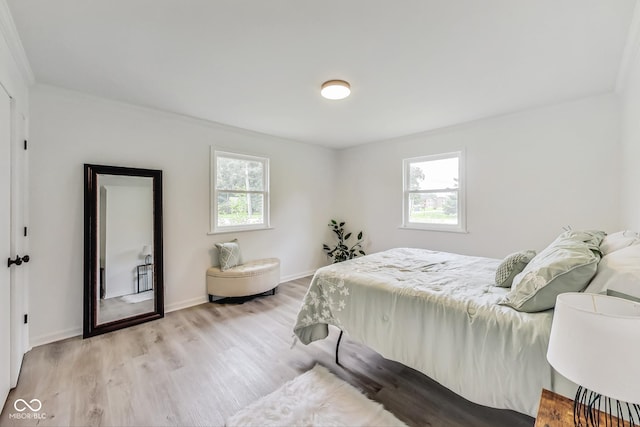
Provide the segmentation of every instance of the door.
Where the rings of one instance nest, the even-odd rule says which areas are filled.
[[[4,404],[9,391],[10,385],[11,348],[10,344],[11,338],[11,324],[10,271],[5,261],[12,256],[10,252],[11,221],[11,115],[10,97],[0,85],[0,265],[0,303],[0,403]]]
[[[10,252],[12,257],[21,256],[24,262],[19,266],[12,266],[10,270],[11,316],[10,325],[11,341],[10,372],[10,387],[16,387],[24,354],[28,349],[28,325],[25,318],[27,311],[27,287],[28,257],[26,220],[27,212],[26,208],[27,204],[27,150],[24,142],[26,138],[26,119],[14,109],[12,116],[12,140],[11,173],[11,225]]]

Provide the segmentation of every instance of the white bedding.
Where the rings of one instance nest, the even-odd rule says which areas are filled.
[[[385,357],[402,363],[420,371],[456,393],[476,403],[497,408],[504,408],[535,416],[542,388],[554,389],[553,371],[546,359],[553,310],[540,313],[521,313],[509,307],[497,304],[509,290],[494,286],[495,272],[500,260],[418,249],[398,248],[321,268],[316,272],[299,313],[294,332],[304,344],[327,337],[328,324],[335,325],[348,333],[350,337],[370,347]]]

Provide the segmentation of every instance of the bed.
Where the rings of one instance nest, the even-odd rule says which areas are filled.
[[[294,325],[294,334],[305,344],[328,337],[328,324],[338,327],[353,339],[368,346],[386,358],[400,362],[425,374],[456,393],[473,402],[491,407],[510,409],[535,417],[542,388],[557,390],[560,381],[545,358],[554,310],[531,313],[520,312],[499,303],[510,290],[495,286],[495,272],[501,260],[410,248],[396,248],[321,268],[315,273]],[[571,393],[571,386],[564,383],[563,394]]]

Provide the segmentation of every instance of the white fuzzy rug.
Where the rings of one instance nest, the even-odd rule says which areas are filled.
[[[331,374],[325,367],[316,364],[314,368],[283,385],[277,390],[253,403],[231,417],[226,422],[226,427],[255,426],[267,427],[278,426],[303,426],[308,427],[329,426],[333,427],[344,426],[406,426],[380,404],[369,399],[352,386]]]
[[[148,291],[146,291],[139,293],[127,295],[121,297],[121,300],[128,303],[137,303],[151,299],[155,296],[152,290]]]

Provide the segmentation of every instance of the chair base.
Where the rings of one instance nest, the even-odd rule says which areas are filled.
[[[243,304],[243,303],[254,299],[258,297],[275,295],[277,291],[277,286],[272,289],[258,294],[236,297],[230,297],[218,296],[209,294],[209,303],[232,304]]]

